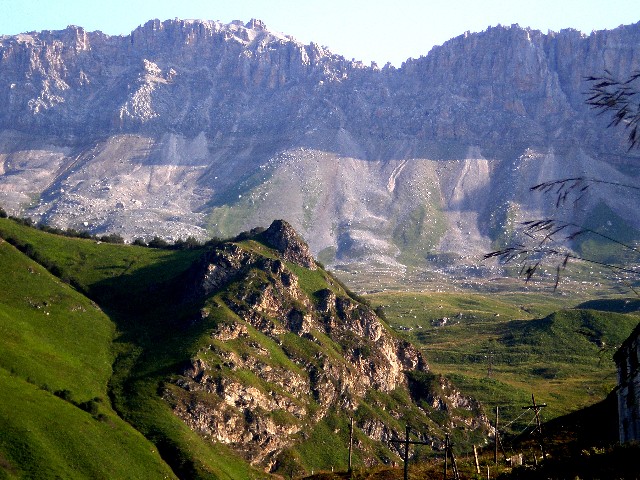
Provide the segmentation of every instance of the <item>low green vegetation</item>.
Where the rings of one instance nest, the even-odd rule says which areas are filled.
[[[39,265],[23,256],[3,240],[0,244],[0,263],[4,272],[0,277],[0,342],[3,354],[0,358],[0,367],[41,385],[47,384],[52,391],[68,388],[69,379],[74,378],[78,385],[72,390],[82,400],[104,393],[104,389],[111,373],[112,355],[109,346],[116,330],[108,317],[86,298],[55,278]]]
[[[600,309],[569,308],[582,302],[561,295],[517,294],[493,296],[463,293],[444,293],[438,294],[401,292],[397,293],[380,293],[367,296],[373,305],[382,307],[391,327],[422,347],[432,371],[448,376],[465,394],[470,394],[482,402],[488,415],[497,405],[504,411],[505,423],[519,416],[522,407],[531,401],[531,394],[549,405],[543,412],[545,421],[603,400],[616,384],[616,377],[612,354],[640,321],[639,311],[623,314],[614,311],[631,301],[624,298],[584,305]],[[515,422],[512,429],[522,428],[522,423]]]
[[[0,438],[0,469],[7,478],[146,478],[151,476],[171,478],[174,474],[159,456],[156,448],[128,424],[122,421],[112,409],[108,394],[108,386],[113,358],[112,342],[116,333],[115,325],[96,305],[19,252],[0,238],[0,352],[0,420],[2,434]]]
[[[306,375],[290,358],[299,358],[315,364],[324,356],[343,363],[342,346],[319,331],[311,332],[317,342],[309,342],[294,334],[284,335],[279,344],[246,324],[248,339],[217,344],[209,335],[221,322],[240,321],[222,300],[225,295],[234,296],[233,285],[203,302],[184,303],[185,273],[202,254],[202,249],[175,250],[155,249],[140,246],[107,244],[88,238],[69,238],[35,229],[10,220],[1,220],[2,249],[27,266],[21,267],[5,260],[1,265],[14,275],[4,275],[3,282],[16,288],[3,290],[0,314],[7,353],[2,367],[9,380],[20,377],[28,389],[36,389],[49,403],[52,410],[59,404],[96,424],[98,429],[115,424],[131,431],[131,439],[144,439],[139,448],[151,458],[145,458],[133,447],[130,455],[115,455],[119,468],[133,472],[157,469],[164,470],[167,477],[237,479],[266,477],[230,449],[219,443],[212,443],[188,428],[172,411],[170,403],[161,397],[164,391],[181,394],[167,382],[173,375],[182,371],[187,359],[202,358],[215,366],[219,356],[206,354],[213,348],[242,359],[260,349],[255,359],[275,369],[284,369]],[[308,427],[311,437],[292,452],[297,466],[305,471],[334,466],[333,456],[321,444],[327,424]],[[330,289],[340,296],[353,295],[338,281],[321,270],[310,271],[288,264],[298,277],[300,287],[313,300],[320,291]],[[20,477],[29,460],[15,453],[20,449],[17,434],[0,447],[3,469]],[[220,374],[265,391],[280,391],[277,386],[267,384],[248,369],[231,369],[220,363]],[[100,477],[70,464],[69,459],[83,456],[74,449],[61,456],[51,476],[74,477],[69,471],[79,470],[78,477]],[[253,240],[239,238],[239,246],[268,259],[275,256],[266,246]],[[81,442],[82,429],[74,419],[68,419],[68,435]],[[289,414],[274,412],[268,415],[279,424],[285,425],[297,420]],[[21,303],[33,318],[21,319],[21,312],[14,311]],[[335,422],[344,423],[348,418],[344,412],[336,412]],[[111,427],[112,441],[117,444],[122,433]],[[255,271],[253,277],[257,285],[264,281],[263,272]],[[308,401],[312,411],[315,400],[292,398],[293,402]],[[50,458],[43,456],[37,462],[56,465]],[[344,444],[344,430],[332,444]],[[287,466],[284,456],[278,471],[285,473]],[[40,362],[44,354],[52,356],[49,364]],[[114,468],[112,477],[126,477]],[[12,403],[6,400],[3,405],[10,410]],[[5,393],[15,392],[19,382]],[[63,293],[50,291],[53,285]]]
[[[193,330],[180,329],[198,314],[198,305],[174,308],[176,286],[181,274],[201,255],[202,250],[161,250],[135,246],[107,244],[93,239],[68,238],[30,228],[8,219],[0,219],[0,249],[3,287],[0,293],[0,327],[3,352],[0,365],[10,381],[20,378],[44,395],[43,409],[62,404],[70,406],[68,411],[92,418],[81,406],[101,417],[91,420],[112,434],[105,442],[104,455],[113,455],[121,470],[112,475],[92,474],[69,460],[84,455],[73,450],[72,442],[82,443],[85,428],[69,417],[67,436],[75,439],[60,443],[60,452],[46,448],[55,458],[42,457],[43,464],[34,463],[33,468],[47,472],[49,464],[53,465],[50,477],[79,478],[161,478],[174,476],[206,478],[258,478],[263,476],[223,446],[214,449],[179,420],[156,394],[164,378],[195,351],[198,336],[206,326]],[[15,442],[7,441],[0,453],[17,477],[23,476],[28,459],[15,454]],[[107,441],[125,446],[138,442],[129,454],[114,455]],[[97,447],[86,461],[109,466],[114,460],[102,460]],[[2,402],[8,414],[19,397]],[[46,423],[42,423],[41,431],[49,432]],[[18,249],[38,262],[34,262],[20,253]],[[23,414],[12,420],[19,424]],[[104,305],[105,313],[96,305]],[[56,443],[51,437],[46,442]]]
[[[154,446],[128,424],[122,421],[111,409],[108,402],[98,397],[96,413],[84,410],[73,403],[61,398],[37,385],[27,382],[17,375],[11,375],[0,368],[0,418],[2,422],[2,434],[0,438],[0,455],[4,460],[5,465],[0,465],[0,471],[4,469],[7,478],[98,478],[102,479],[121,478],[173,478],[173,473],[162,460]],[[70,378],[69,387],[78,387]]]
[[[433,251],[436,246],[446,231],[447,225],[444,215],[435,204],[426,203],[417,206],[406,215],[396,226],[393,233],[393,238],[394,242],[403,253],[400,260],[407,265],[419,265],[424,262],[427,253]],[[432,192],[435,199],[436,193]]]
[[[588,231],[577,237],[577,251],[586,258],[609,264],[618,265],[622,262],[627,262],[631,264],[638,261],[638,253],[629,248],[640,241],[640,232],[627,222],[617,215],[605,203],[599,203],[586,217],[584,229]],[[598,235],[588,232],[590,231],[597,232]]]

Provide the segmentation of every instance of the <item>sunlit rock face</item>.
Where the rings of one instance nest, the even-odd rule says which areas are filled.
[[[181,288],[188,302],[200,301],[203,306],[192,322],[204,325],[197,349],[190,350],[188,359],[162,385],[161,394],[172,410],[190,428],[211,442],[226,444],[255,466],[271,471],[281,470],[282,452],[301,444],[343,415],[353,415],[355,427],[370,439],[360,446],[359,453],[365,465],[377,464],[386,457],[384,444],[401,435],[404,424],[399,428],[389,425],[387,418],[410,419],[419,425],[429,422],[431,426],[421,440],[439,446],[438,428],[457,428],[472,434],[486,434],[491,427],[478,401],[460,393],[449,380],[431,373],[425,357],[416,347],[389,329],[373,310],[347,291],[308,254],[308,247],[287,221],[275,220],[269,228],[244,233],[233,242],[219,242],[204,252],[183,277]],[[435,426],[431,417],[433,413],[446,420]]]
[[[606,129],[609,119],[597,116],[585,104],[586,76],[609,72],[622,78],[640,67],[640,24],[585,35],[571,29],[547,34],[517,26],[489,28],[486,32],[462,35],[395,69],[350,61],[316,44],[304,45],[290,37],[269,30],[262,22],[153,21],[124,36],[110,36],[77,28],[0,37],[0,203],[7,211],[59,226],[122,234],[126,238],[230,236],[283,217],[308,241],[312,253],[330,265],[361,262],[397,271],[430,260],[440,264],[475,264],[518,220],[555,213],[555,199],[529,194],[529,187],[546,180],[578,176],[605,178],[637,185],[637,155],[627,151],[623,129]],[[623,193],[593,188],[578,207],[562,214],[579,223],[603,205],[633,228],[640,228],[637,211]]]

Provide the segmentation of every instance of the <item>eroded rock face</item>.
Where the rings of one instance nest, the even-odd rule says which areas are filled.
[[[412,345],[391,333],[371,309],[353,299],[322,269],[295,271],[314,278],[313,285],[325,284],[326,288],[310,291],[303,288],[304,283],[290,267],[314,259],[299,255],[305,248],[293,228],[276,220],[266,232],[242,236],[243,241],[218,245],[195,266],[186,283],[187,297],[193,301],[193,291],[209,300],[203,309],[202,322],[215,318],[207,345],[203,347],[166,386],[164,396],[187,425],[213,441],[229,444],[254,464],[269,469],[277,466],[278,456],[284,449],[304,439],[330,412],[343,411],[355,412],[366,403],[372,391],[384,396],[402,391],[409,398],[407,372],[428,373],[428,365],[420,352]],[[375,440],[384,441],[393,430],[389,427],[384,434],[374,418],[364,414],[358,425]],[[479,410],[479,405],[442,397],[435,391],[427,401],[466,410]],[[426,413],[415,404],[391,407],[388,413],[399,419],[409,411],[426,419]],[[483,428],[481,421],[467,428]]]
[[[160,21],[154,19],[125,36],[110,36],[73,26],[65,30],[0,37],[0,203],[10,214],[24,214],[57,226],[150,239],[157,235],[171,240],[211,234],[224,238],[283,217],[307,239],[311,252],[330,265],[357,261],[400,272],[406,263],[422,264],[429,259],[456,257],[455,265],[472,266],[516,222],[555,213],[554,201],[530,195],[528,188],[543,181],[585,175],[631,185],[637,184],[636,158],[627,152],[624,131],[607,129],[608,119],[594,115],[585,104],[585,77],[608,71],[621,78],[640,68],[640,24],[585,35],[570,29],[546,34],[514,25],[459,36],[398,68],[367,66],[335,54],[316,44],[305,45],[268,29],[262,22]],[[601,202],[636,229],[640,224],[633,202],[612,190],[593,188],[581,208],[568,213],[568,221],[581,224]]]
[[[245,271],[256,257],[232,244],[226,244],[220,249],[216,249],[204,259],[205,271],[198,287],[206,295],[220,288]]]

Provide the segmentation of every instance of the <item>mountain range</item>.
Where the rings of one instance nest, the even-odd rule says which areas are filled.
[[[545,33],[516,25],[492,27],[481,33],[465,33],[396,68],[348,60],[316,43],[306,45],[269,29],[259,20],[229,22],[154,19],[125,36],[110,36],[78,27],[0,37],[0,204],[7,212],[59,227],[121,234],[127,239],[228,237],[283,217],[308,241],[312,253],[329,266],[360,264],[400,273],[415,265],[455,269],[478,264],[483,253],[512,239],[517,221],[554,215],[598,229],[616,228],[638,238],[640,218],[626,191],[593,186],[577,206],[558,211],[554,199],[529,192],[529,187],[544,181],[573,177],[597,178],[628,185],[637,185],[638,154],[627,149],[623,130],[606,129],[610,119],[598,115],[586,105],[587,77],[609,72],[620,79],[640,68],[640,23],[586,35],[573,29]]]

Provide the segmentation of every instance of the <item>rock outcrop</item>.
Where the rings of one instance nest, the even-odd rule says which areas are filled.
[[[316,265],[307,245],[299,236],[290,224],[283,220],[276,220],[271,225],[262,235],[266,243],[277,250],[282,256],[284,260],[288,261],[312,270],[316,270]]]
[[[416,403],[386,407],[384,401],[394,394],[410,396],[408,375],[430,375],[426,361],[414,346],[392,333],[370,308],[351,297],[336,280],[313,263],[314,271],[299,264],[313,259],[299,256],[307,247],[286,222],[276,221],[265,232],[242,236],[240,242],[219,244],[193,268],[185,285],[187,298],[194,300],[193,292],[207,299],[199,321],[211,326],[209,341],[165,387],[164,397],[183,421],[206,438],[230,445],[254,464],[270,470],[277,469],[279,456],[285,449],[301,443],[330,415],[355,415],[358,426],[370,434],[371,440],[384,441],[392,432],[399,436],[402,427],[386,425],[386,436],[370,425],[384,422],[382,413],[400,419],[410,414],[424,423],[429,423],[427,412]],[[455,402],[441,396],[441,386],[428,397],[433,409],[447,412],[452,422],[473,429],[487,429],[478,405],[459,395]],[[467,414],[456,418],[455,409],[472,413],[477,422],[471,426]],[[366,455],[373,460],[377,454],[365,448]],[[421,380],[411,376],[412,384]]]

